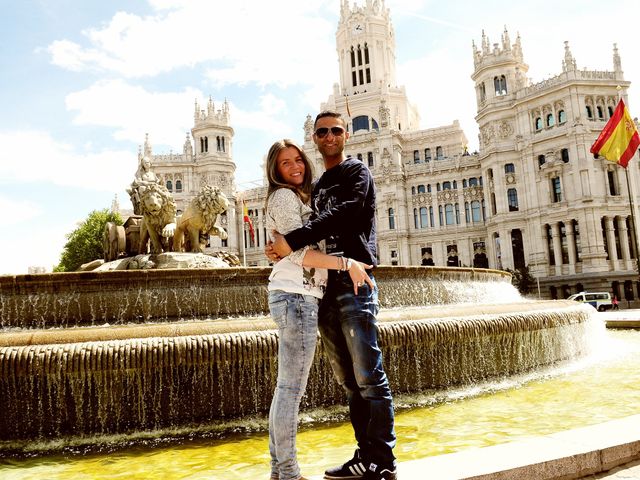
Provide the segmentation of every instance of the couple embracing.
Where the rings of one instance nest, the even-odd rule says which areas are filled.
[[[278,379],[269,415],[269,446],[271,457],[271,480],[303,480],[297,460],[296,449],[297,420],[300,401],[304,393],[316,346],[318,328],[336,380],[346,391],[351,421],[358,446],[353,457],[344,464],[325,471],[325,479],[396,480],[396,461],[392,451],[396,442],[392,396],[383,366],[377,335],[378,290],[372,271],[376,263],[375,190],[372,174],[360,160],[345,158],[344,147],[349,134],[339,113],[324,110],[315,118],[313,139],[323,158],[326,170],[313,186],[311,164],[301,148],[289,140],[277,141],[268,152],[266,169],[269,184],[266,203],[267,231],[271,233],[273,243],[265,250],[270,259],[277,260],[269,280],[269,311],[279,330]]]

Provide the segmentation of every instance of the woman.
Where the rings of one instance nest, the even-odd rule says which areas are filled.
[[[296,436],[299,405],[307,383],[309,372],[314,356],[317,339],[318,304],[323,294],[327,279],[327,269],[348,271],[353,283],[372,282],[364,269],[372,267],[347,258],[327,255],[315,248],[306,247],[292,253],[275,264],[269,279],[269,304],[271,315],[279,330],[278,371],[277,384],[269,414],[269,446],[271,457],[271,480],[305,480],[300,474],[296,453]],[[266,164],[268,187],[266,206],[268,232],[276,231],[283,234],[302,226],[312,211],[309,202],[312,185],[312,167],[305,153],[293,141],[285,139],[274,143],[268,153]]]

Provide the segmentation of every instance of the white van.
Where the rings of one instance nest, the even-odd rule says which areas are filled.
[[[610,294],[607,292],[581,292],[576,294],[575,294],[568,297],[568,300],[572,300],[580,302],[587,303],[591,305],[599,311],[605,311],[613,308]]]

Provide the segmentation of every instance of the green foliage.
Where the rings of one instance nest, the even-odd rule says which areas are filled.
[[[517,288],[519,292],[523,295],[530,293],[533,289],[536,282],[535,278],[531,274],[528,266],[518,268],[514,271],[507,269],[505,270],[512,274],[512,278],[511,283]]]
[[[55,272],[69,272],[77,270],[81,265],[96,259],[103,258],[104,254],[102,242],[104,228],[107,222],[112,222],[118,225],[123,225],[123,220],[119,213],[114,213],[106,209],[99,211],[95,210],[90,213],[84,222],[77,228],[66,236],[68,240],[64,247],[61,255],[60,262],[54,269]]]

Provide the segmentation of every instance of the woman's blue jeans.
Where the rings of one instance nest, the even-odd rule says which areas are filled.
[[[319,327],[324,349],[328,357],[337,381],[346,391],[351,421],[363,461],[386,466],[395,466],[395,457],[392,451],[396,443],[393,403],[389,382],[383,367],[382,353],[378,345],[378,331],[376,317],[379,309],[377,284],[372,289],[367,283],[358,289],[358,295],[354,294],[353,284],[347,272],[336,272],[330,271],[328,286],[319,308]]]
[[[316,297],[286,292],[278,290],[269,292],[269,306],[271,315],[278,327],[279,333],[278,356],[278,374],[277,383],[269,414],[269,444],[272,476],[277,473],[280,480],[294,480],[301,476],[297,460],[296,439],[299,406],[306,387],[310,369],[314,357],[317,340],[318,306],[319,301]]]

